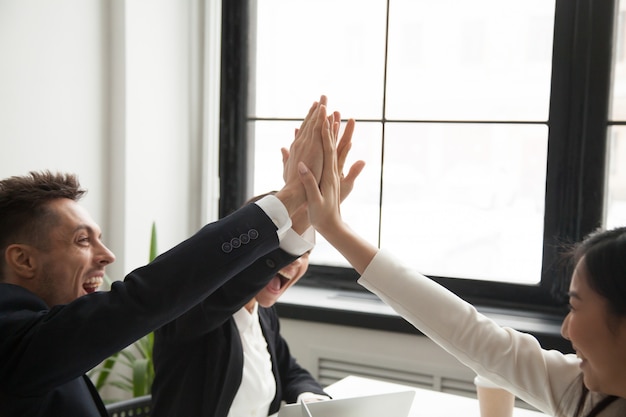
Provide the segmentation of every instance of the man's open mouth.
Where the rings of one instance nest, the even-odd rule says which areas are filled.
[[[269,281],[268,288],[271,290],[275,292],[280,292],[289,282],[290,280],[291,279],[278,272],[270,282]]]
[[[283,288],[285,286],[290,282],[291,278],[287,277],[279,272],[277,275],[279,277],[281,284],[281,288]]]
[[[97,277],[91,277],[86,280],[83,284],[83,288],[88,294],[97,291],[99,287],[103,284],[103,277],[99,277],[95,276]]]

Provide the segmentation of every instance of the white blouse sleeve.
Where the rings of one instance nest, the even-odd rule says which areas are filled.
[[[547,414],[555,415],[556,410],[576,406],[561,402],[565,394],[571,395],[571,388],[580,374],[579,361],[575,355],[565,355],[555,350],[550,351],[544,350],[533,336],[500,326],[485,316],[477,312],[475,308],[432,280],[405,267],[388,253],[381,250],[376,255],[358,282],[379,297],[423,333],[481,376],[490,380]]]

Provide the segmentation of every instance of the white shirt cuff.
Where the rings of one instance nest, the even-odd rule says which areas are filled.
[[[307,229],[302,236],[298,235],[291,227],[292,223],[287,210],[279,199],[272,195],[269,195],[255,202],[271,219],[278,229],[277,234],[279,241],[279,247],[289,254],[296,256],[300,256],[314,247],[315,243],[315,234],[312,228]]]

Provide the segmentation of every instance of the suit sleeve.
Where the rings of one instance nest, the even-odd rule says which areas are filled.
[[[0,294],[0,355],[3,359],[0,363],[0,382],[7,391],[26,396],[45,392],[84,373],[112,354],[122,349],[139,338],[179,316],[203,300],[211,300],[215,309],[223,309],[235,297],[257,291],[264,284],[255,276],[240,273],[259,259],[277,250],[279,244],[274,223],[257,205],[248,205],[229,216],[206,226],[193,236],[157,258],[151,263],[130,273],[123,282],[115,282],[110,292],[99,292],[83,296],[69,304],[55,307],[48,311],[38,298],[19,287],[14,288],[18,294]],[[232,287],[223,285],[236,276]]]
[[[188,342],[206,335],[219,327],[258,293],[278,271],[314,246],[315,236],[313,230],[307,230],[303,236],[298,235],[291,227],[291,220],[287,211],[280,201],[274,195],[268,195],[254,203],[267,213],[278,227],[277,233],[279,240],[279,248],[263,257],[258,259],[251,265],[238,274],[236,278],[226,283],[202,302],[175,320],[157,330],[155,341],[158,351],[163,346]],[[257,282],[257,287],[241,286],[239,282]]]
[[[280,249],[277,249],[257,260],[253,264],[237,275],[235,279],[227,282],[204,300],[184,314],[160,328],[156,332],[155,345],[163,345],[184,343],[201,337],[213,331],[220,326],[249,301],[263,288],[280,269],[294,261],[296,257]],[[241,285],[241,282],[251,282],[255,285]]]

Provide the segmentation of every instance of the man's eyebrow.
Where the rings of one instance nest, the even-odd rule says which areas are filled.
[[[85,230],[89,233],[92,234],[96,234],[97,230],[92,227],[86,224],[78,224],[73,231],[73,233],[74,233]],[[101,236],[101,231],[98,235],[99,239]]]
[[[93,228],[85,224],[80,224],[76,226],[73,231],[75,232],[83,230],[93,231]]]
[[[579,295],[576,291],[569,291],[567,294],[568,297],[572,298],[581,299]]]

